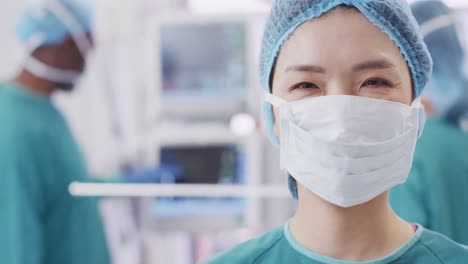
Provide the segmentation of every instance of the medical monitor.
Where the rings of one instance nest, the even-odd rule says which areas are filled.
[[[151,24],[149,33],[148,49],[151,81],[149,88],[156,92],[161,103],[159,107],[163,117],[218,118],[229,117],[233,114],[243,111],[246,106],[248,91],[251,82],[249,60],[249,24],[247,20],[242,18],[210,17],[186,16],[165,19],[154,19]]]
[[[216,184],[244,184],[246,171],[245,156],[245,151],[243,145],[229,144],[218,144],[214,145],[172,146],[163,146],[160,151],[159,156],[161,167],[172,168],[173,174],[161,177],[161,183],[172,184],[213,184],[214,189]],[[219,216],[238,216],[242,215],[245,208],[245,201],[241,198],[196,198],[171,197],[167,198],[159,198],[155,199],[151,210],[154,217],[170,219],[196,217]]]

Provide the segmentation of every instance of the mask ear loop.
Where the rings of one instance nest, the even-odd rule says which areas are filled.
[[[30,56],[25,63],[24,68],[34,75],[48,80],[59,84],[66,83],[73,83],[79,78],[81,74],[77,72],[68,70],[63,70],[58,68],[52,67],[31,56]]]
[[[282,105],[286,103],[286,101],[265,91],[262,106],[262,113],[265,127],[268,137],[274,146],[279,147],[280,147],[280,143],[278,137],[274,131],[274,119],[272,106],[280,108],[279,107]]]
[[[423,103],[422,102],[421,97],[417,97],[413,102],[412,101],[411,108],[417,110],[418,112],[418,138],[420,138],[421,137],[424,130],[425,125],[427,118]]]
[[[287,103],[287,101],[268,92],[265,92],[264,95],[264,101],[268,102],[269,103],[273,106],[277,107],[281,107],[283,105]]]

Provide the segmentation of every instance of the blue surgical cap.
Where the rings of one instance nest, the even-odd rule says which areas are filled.
[[[270,79],[275,62],[282,46],[302,23],[318,17],[340,5],[355,7],[373,24],[389,36],[399,49],[410,70],[412,78],[415,97],[419,97],[430,78],[432,69],[432,60],[418,28],[418,24],[412,14],[409,5],[403,0],[274,0],[264,33],[260,59],[260,76],[262,84],[266,92],[271,92]],[[273,130],[274,122],[271,104],[264,102],[263,109],[263,116],[269,137],[274,144],[278,145],[279,141]],[[290,175],[288,182],[291,193],[297,199],[297,185]]]
[[[465,60],[466,60],[464,48],[462,45],[460,33],[457,30],[457,21],[455,16],[451,9],[441,1],[430,0],[417,2],[411,5],[412,12],[420,25],[424,36],[424,40],[432,56],[434,62],[434,66],[432,78],[427,87],[430,95],[430,100],[437,113],[446,120],[453,122],[458,122],[460,118],[468,112],[468,83],[464,71]]]
[[[91,28],[91,9],[85,0],[37,0],[27,6],[19,21],[16,26],[16,34],[21,41],[27,44],[31,43],[31,41],[37,41],[37,36],[40,36],[39,43],[33,43],[37,46],[43,45],[58,44],[71,34],[69,27],[64,22],[62,18],[58,16],[54,7],[58,5],[63,8],[73,21],[77,22],[84,32],[90,32]]]

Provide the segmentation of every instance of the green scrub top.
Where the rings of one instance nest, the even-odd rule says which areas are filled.
[[[427,228],[445,235],[457,242],[468,246],[468,134],[456,126],[439,119],[428,119],[422,136],[417,143],[411,172],[406,183],[393,188],[390,194],[390,201],[397,214],[408,221],[421,224]]]
[[[80,152],[64,119],[48,98],[35,95],[11,84],[0,84],[0,262],[11,264],[105,264],[110,263],[103,227],[95,200],[87,198],[73,198],[68,191],[68,185],[73,181],[85,181],[88,175]]]
[[[283,264],[290,263],[313,264],[354,264],[358,263],[373,264],[427,264],[431,263],[444,264],[453,264],[468,263],[468,248],[454,242],[444,236],[425,229],[421,226],[418,226],[418,230],[410,240],[394,253],[384,258],[378,260],[366,262],[348,262],[335,259],[317,254],[304,247],[295,240],[289,231],[288,224],[276,229],[260,237],[247,242],[236,247],[226,253],[222,254],[207,262],[207,264]]]

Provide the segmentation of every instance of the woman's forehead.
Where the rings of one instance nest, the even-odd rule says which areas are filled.
[[[357,11],[350,12],[346,10],[344,11],[332,11],[326,15],[319,18],[308,21],[299,26],[282,47],[278,59],[278,67],[289,67],[291,63],[315,63],[335,65],[337,63],[355,64],[361,61],[375,60],[383,57],[395,64],[406,66],[404,59],[394,42],[383,32],[359,12]]]

